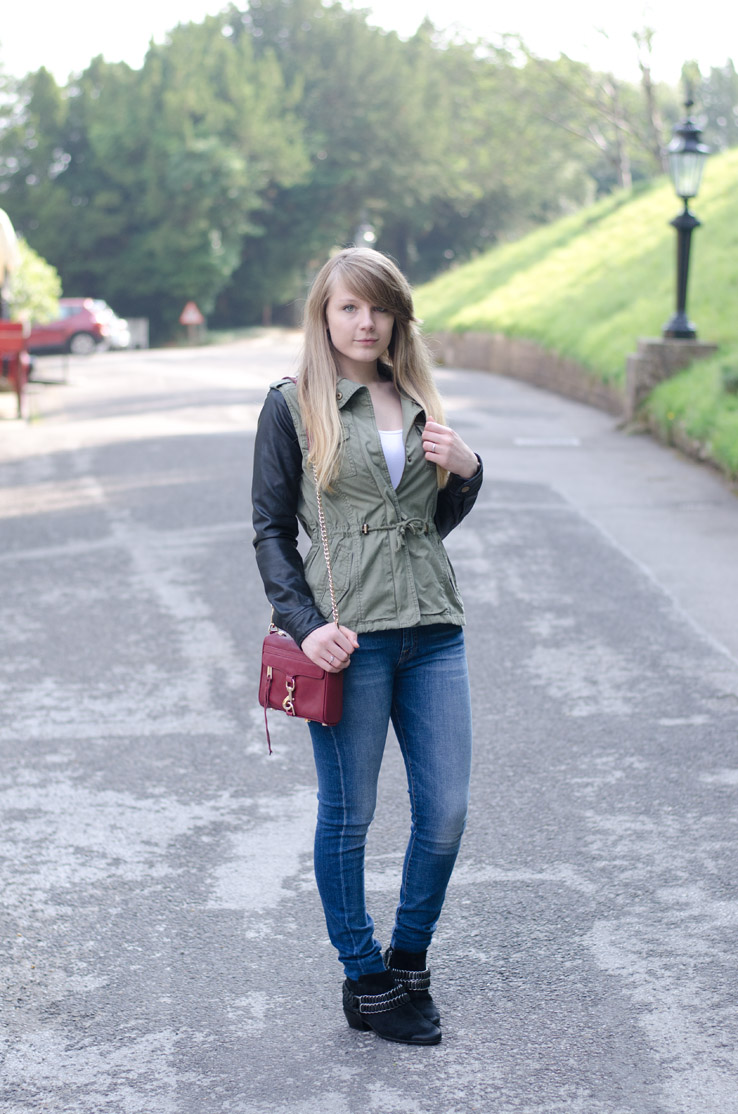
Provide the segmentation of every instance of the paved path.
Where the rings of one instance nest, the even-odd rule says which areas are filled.
[[[251,557],[248,494],[253,429],[267,383],[293,365],[296,338],[268,335],[222,349],[106,355],[72,365],[69,386],[38,388],[31,425],[0,421],[0,672],[0,838],[4,878],[0,975],[3,1003],[1,1111],[63,1114],[469,1114],[737,1114],[738,1094],[735,860],[738,781],[738,499],[719,478],[643,438],[626,437],[606,416],[516,383],[471,372],[440,372],[451,419],[486,459],[487,481],[473,516],[448,542],[468,608],[477,739],[471,822],[431,957],[445,1040],[438,1049],[408,1049],[349,1031],[340,1012],[340,972],[325,938],[310,862],[315,778],[302,726],[272,720],[276,754],[268,759],[254,685],[266,610]],[[406,796],[395,746],[388,747],[370,852],[368,891],[382,940],[391,922],[406,829]]]

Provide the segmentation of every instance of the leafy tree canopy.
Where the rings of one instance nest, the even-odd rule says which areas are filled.
[[[104,297],[122,314],[148,316],[160,334],[173,326],[185,301],[194,299],[211,319],[226,325],[270,319],[272,307],[299,302],[312,271],[334,246],[355,241],[362,227],[417,281],[601,195],[659,172],[667,128],[680,114],[676,93],[650,80],[651,31],[636,35],[643,65],[641,86],[628,85],[566,57],[542,62],[511,40],[506,46],[463,41],[425,22],[408,41],[369,25],[365,13],[314,0],[251,0],[247,8],[232,3],[219,15],[176,27],[162,44],[152,45],[140,71],[97,58],[63,89],[44,68],[9,87],[0,126],[0,200],[18,229],[60,272],[66,293]],[[731,63],[702,81],[701,94],[724,144],[736,141],[736,73]]]
[[[11,319],[18,320],[41,322],[52,320],[58,316],[61,290],[61,282],[57,271],[31,248],[21,237],[18,241],[20,264],[14,272],[9,285],[10,295],[8,300]]]

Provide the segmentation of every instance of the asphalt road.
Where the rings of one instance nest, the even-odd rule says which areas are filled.
[[[718,476],[643,438],[618,431],[611,417],[482,372],[440,372],[450,419],[485,459],[487,480],[473,515],[448,541],[468,611],[476,743],[471,820],[430,959],[445,1032],[439,1048],[409,1049],[349,1030],[340,1011],[340,969],[327,942],[310,864],[315,788],[305,727],[272,717],[275,756],[268,758],[256,688],[260,643],[268,616],[252,556],[248,498],[254,425],[268,382],[293,368],[296,337],[266,334],[247,343],[216,349],[102,355],[71,364],[69,384],[35,388],[31,424],[0,421],[0,839],[3,866],[1,1111],[94,1114],[732,1114],[738,1113],[738,904],[735,890],[738,765],[738,498]],[[406,793],[396,746],[388,747],[368,861],[368,893],[381,939],[390,929],[407,826]]]

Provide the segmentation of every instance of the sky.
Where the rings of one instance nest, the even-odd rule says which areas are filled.
[[[481,36],[496,40],[502,34],[520,34],[531,49],[545,57],[556,57],[560,52],[631,81],[639,78],[633,32],[648,26],[655,30],[652,70],[655,79],[676,85],[683,61],[696,59],[704,72],[732,57],[738,65],[738,11],[725,0],[704,0],[686,9],[678,0],[522,0],[499,6],[480,0],[352,0],[344,0],[345,5],[369,10],[370,22],[409,37],[427,14],[439,28],[459,27],[468,37]],[[70,73],[82,71],[94,55],[101,54],[110,62],[124,60],[136,69],[141,65],[151,39],[162,43],[168,31],[179,22],[198,21],[225,8],[227,0],[131,0],[108,7],[95,0],[5,0],[0,25],[0,64],[5,72],[18,77],[43,65],[53,73],[59,84],[66,84]]]

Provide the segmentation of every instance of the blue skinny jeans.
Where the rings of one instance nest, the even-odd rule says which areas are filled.
[[[378,778],[390,720],[394,727],[406,768],[411,808],[411,824],[391,945],[414,953],[427,950],[439,917],[465,825],[468,804],[471,755],[471,715],[467,666],[462,628],[454,625],[433,625],[359,634],[359,646],[344,673],[344,701],[342,721],[335,728],[310,723],[318,781],[318,816],[315,841],[315,873],[330,938],[349,978],[384,970],[382,953],[365,900],[364,871],[366,836],[375,811]]]

